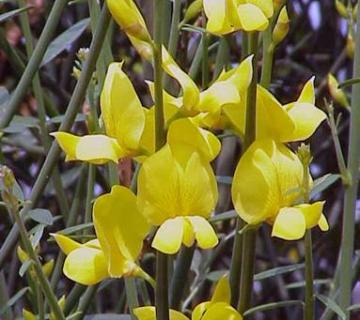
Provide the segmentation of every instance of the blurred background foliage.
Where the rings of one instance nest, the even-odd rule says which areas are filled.
[[[351,77],[352,67],[352,43],[349,37],[347,21],[339,15],[333,0],[292,0],[286,2],[291,21],[289,34],[276,50],[271,90],[282,103],[295,100],[307,80],[314,75],[317,91],[317,106],[325,109],[325,101],[332,101],[327,84],[327,77],[330,72],[337,76],[339,83]],[[56,130],[71,96],[77,80],[77,73],[86,51],[79,49],[90,47],[91,33],[88,4],[92,1],[70,1],[61,16],[54,40],[49,47],[39,71],[47,115],[46,124],[50,132]],[[39,129],[38,106],[33,93],[29,91],[21,105],[18,114],[4,131],[1,141],[0,161],[12,169],[26,199],[29,197],[32,187],[46,155]],[[286,242],[270,238],[268,228],[265,224],[261,229],[257,257],[256,272],[297,263],[294,268],[279,276],[259,275],[255,285],[255,305],[283,300],[301,300],[303,296],[303,242]],[[24,37],[21,30],[16,1],[0,1],[0,114],[21,76],[27,61]],[[329,291],[337,260],[340,237],[343,191],[341,181],[334,176],[333,183],[317,197],[326,200],[325,212],[331,225],[330,231],[323,234],[315,232],[314,248],[316,289],[320,293]],[[196,251],[186,290],[185,308],[208,298],[211,285],[229,265],[231,256],[233,221],[229,219],[216,224],[224,241],[216,258],[212,260],[208,252]],[[20,291],[28,285],[19,272],[21,265],[14,248],[6,258],[0,273],[0,318],[12,319],[31,303],[32,295],[27,291]],[[152,78],[151,67],[139,57],[122,31],[112,22],[110,34],[114,61],[125,61],[125,70],[130,77],[144,105],[150,106],[152,102],[145,80]],[[36,210],[29,224],[30,228],[45,224],[39,247],[43,262],[55,259],[59,252],[57,246],[49,238],[48,234],[71,226],[64,224],[60,206],[51,181],[43,193],[36,207],[47,209],[46,213]],[[80,224],[83,229],[85,207],[87,171],[84,165],[77,163],[65,163],[61,158],[58,164],[69,209],[77,214],[71,225]],[[233,214],[230,196],[230,181],[241,150],[237,137],[225,135],[221,154],[213,165],[219,180],[220,199],[215,213]],[[314,178],[330,173],[339,173],[329,126],[325,121],[310,141],[314,159],[311,168]],[[123,280],[108,280],[97,288],[96,299],[88,306],[90,314],[125,312],[126,308]],[[191,67],[201,36],[195,29],[184,28],[180,33],[176,60],[186,71]],[[54,1],[28,0],[26,9],[29,15],[32,34],[36,42],[42,30]],[[300,307],[292,306],[257,314],[255,319],[301,319]],[[339,136],[343,152],[347,150],[349,111],[335,103],[335,116],[339,123]],[[87,95],[72,131],[86,133],[91,95]],[[0,246],[4,242],[13,223],[5,211],[4,207],[0,206]],[[125,159],[117,167],[122,184],[129,185],[134,171],[134,165]],[[231,64],[235,65],[240,62],[240,53],[241,34],[230,36]],[[104,168],[96,167],[95,196],[109,189]],[[74,284],[62,275],[54,284],[59,297],[70,292]],[[209,67],[213,74],[219,38],[210,36]],[[152,1],[140,0],[138,3],[151,30],[152,18]],[[153,273],[154,255],[147,245],[144,268]],[[360,303],[360,281],[355,282],[354,303]],[[190,21],[193,25],[203,27],[204,21],[201,16]],[[360,274],[360,255],[358,250],[354,266]],[[12,306],[5,309],[8,298],[16,295]],[[357,235],[359,235],[360,205],[356,218]],[[355,250],[360,249],[360,237],[356,236]],[[197,82],[201,84],[200,72],[194,72]],[[176,83],[170,82],[170,90],[176,90]],[[318,316],[324,307],[319,304],[317,310]],[[352,319],[360,319],[354,312]],[[148,297],[141,296],[142,301],[147,301]],[[190,1],[183,1],[185,8]]]

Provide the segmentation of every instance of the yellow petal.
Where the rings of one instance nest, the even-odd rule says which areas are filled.
[[[243,29],[248,32],[255,31],[263,31],[268,27],[269,23],[268,19],[267,18],[261,9],[255,5],[248,3],[246,4],[242,4],[238,6],[238,12],[241,24]]]
[[[45,275],[48,277],[50,276],[53,270],[54,266],[54,259],[52,259],[48,261],[42,266],[42,269]]]
[[[62,150],[65,152],[66,156],[65,161],[68,161],[77,160],[76,155],[76,148],[78,143],[80,139],[80,137],[71,134],[66,132],[59,132],[61,131],[57,132],[50,133],[57,141]]]
[[[196,240],[199,247],[203,249],[209,249],[215,247],[218,243],[218,239],[216,234],[213,228],[210,224],[205,218],[197,216],[190,216],[186,218],[191,222],[195,235]]]
[[[78,283],[85,285],[93,285],[103,280],[109,276],[107,270],[107,265],[105,257],[102,251],[97,249],[91,248],[83,247],[74,250],[70,252],[68,256],[66,257],[63,269],[65,275],[70,279]]]
[[[295,130],[288,136],[287,141],[299,141],[307,139],[312,135],[321,123],[322,121],[326,119],[326,114],[322,110],[318,109],[315,105],[308,103],[302,103],[296,102],[287,106],[288,110],[288,113],[295,125]]]
[[[304,103],[315,104],[315,92],[314,83],[315,77],[312,77],[311,79],[307,81],[303,88],[299,98],[298,98],[297,102]]]
[[[249,147],[240,160],[235,172],[232,187],[232,201],[237,212],[243,220],[250,224],[257,224],[267,219],[273,215],[279,210],[280,200],[278,173],[271,159],[276,146],[274,142],[270,140],[258,140]]]
[[[182,241],[183,237],[183,227],[184,221],[182,217],[177,217],[177,218],[166,220],[159,228],[156,233],[152,243],[152,247],[159,251],[160,251],[166,254],[174,254],[178,252],[181,246]]]
[[[162,64],[164,69],[169,75],[177,80],[181,86],[183,91],[183,105],[185,109],[191,112],[194,106],[196,106],[199,101],[199,90],[194,82],[176,63],[173,59],[168,52],[164,46],[162,52],[162,60],[163,58]]]
[[[183,236],[182,241],[185,246],[190,247],[194,244],[195,240],[195,236],[193,228],[191,222],[187,219],[186,218],[182,220],[184,221],[183,225]]]
[[[101,95],[101,105],[102,115],[107,135],[116,139],[126,155],[131,155],[138,150],[139,143],[145,124],[145,117],[141,103],[133,87],[131,82],[127,76],[122,70],[122,63],[111,63],[108,69],[103,89]]]
[[[240,314],[232,307],[227,303],[222,302],[218,302],[218,303],[211,304],[205,313],[201,320],[216,320],[223,319],[230,320],[228,319],[235,320],[242,320],[242,318]]]
[[[188,118],[184,118],[175,121],[171,123],[167,136],[167,140],[170,146],[171,147],[177,144],[183,145],[184,147],[188,148],[190,152],[196,151],[200,153],[203,158],[207,161],[211,161],[217,156],[220,151],[221,146],[220,142],[215,135],[208,131],[200,128],[196,125]]]
[[[144,20],[136,5],[133,0],[124,0],[120,1],[116,0],[107,0],[107,4],[110,11],[114,19],[124,30],[127,34],[140,39],[150,41],[150,37]]]
[[[300,239],[304,236],[306,229],[306,222],[304,216],[300,210],[295,208],[282,208],[277,216],[276,216],[272,231],[272,236],[273,236],[287,240],[296,240]]]
[[[133,311],[138,320],[156,320],[156,314],[155,307],[149,306],[145,307],[139,307],[134,309]],[[170,310],[169,313],[169,319],[172,320],[189,320],[188,318],[179,312],[174,310]]]
[[[131,270],[126,270],[132,265],[127,262],[132,262],[136,260],[142,248],[143,241],[149,230],[149,226],[145,219],[137,207],[136,200],[136,196],[127,188],[120,186],[113,186],[110,194],[103,195],[97,198],[94,204],[93,213],[94,227],[102,249],[109,265],[109,273],[114,277],[119,277]]]
[[[153,225],[159,225],[166,220],[177,216],[194,215],[198,215],[208,217],[211,212],[214,208],[217,200],[217,190],[216,179],[209,163],[203,160],[197,152],[193,152],[189,154],[188,150],[179,145],[171,146],[167,145],[145,160],[139,173],[138,182],[138,204],[140,209]]]
[[[24,308],[22,312],[24,320],[37,320],[37,317],[31,312],[25,309]]]
[[[273,0],[247,0],[247,2],[252,4],[260,8],[267,18],[271,18],[273,15],[274,11]]]
[[[216,285],[211,301],[213,303],[220,302],[224,302],[229,304],[230,302],[231,295],[230,286],[228,275],[223,275],[219,280]]]
[[[205,13],[208,19],[206,29],[210,32],[216,34],[224,34],[234,31],[230,23],[227,18],[227,0],[204,0],[203,3]]]
[[[292,119],[287,112],[271,93],[263,87],[258,86],[257,93],[257,128],[256,133],[257,139],[267,138],[271,138],[276,141],[282,142],[287,140],[289,136],[295,129],[295,125]]]
[[[53,236],[58,245],[64,254],[67,255],[71,252],[82,247],[82,244],[77,242],[66,236],[61,234],[56,234],[51,234],[51,236]]]
[[[298,209],[302,212],[304,216],[306,224],[306,228],[309,229],[314,227],[318,225],[321,218],[324,205],[325,201],[320,201],[322,202],[316,202],[312,204],[301,204],[294,207]]]
[[[124,153],[116,140],[107,136],[103,135],[87,135],[80,138],[77,145],[76,150],[76,158],[81,161],[86,161],[95,164],[103,164],[109,161],[118,162],[119,158],[123,157]]]
[[[321,215],[318,225],[322,232],[323,231],[328,231],[329,229],[329,225],[326,218],[324,214],[321,214]]]
[[[202,320],[203,316],[208,308],[210,307],[212,303],[211,301],[207,301],[199,304],[195,307],[192,313],[192,320]]]

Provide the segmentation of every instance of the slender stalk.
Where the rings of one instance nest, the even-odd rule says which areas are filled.
[[[96,169],[94,165],[90,164],[88,166],[88,177],[87,186],[86,201],[85,214],[84,223],[91,222],[92,208],[92,200],[94,196],[94,191],[95,177]]]
[[[44,320],[45,318],[45,305],[43,299],[43,297],[40,286],[39,287],[38,283],[35,283],[36,292],[37,308],[38,316],[39,320]]]
[[[42,289],[53,312],[57,319],[61,320],[65,320],[65,317],[57,301],[57,299],[52,290],[47,278],[42,269],[42,265],[41,264],[28,236],[26,228],[17,208],[17,204],[13,204],[11,209],[12,213],[17,225],[18,225],[20,234],[24,248],[29,257],[34,263],[34,269],[36,273],[37,278]]]
[[[314,294],[313,281],[314,279],[313,266],[312,243],[311,228],[305,232],[305,305],[304,320],[314,320]]]
[[[226,68],[227,65],[229,61],[230,54],[230,50],[228,40],[228,36],[225,36],[221,37],[217,53],[215,64],[214,76],[213,77],[214,79],[218,78],[224,67]]]
[[[203,33],[202,38],[203,38],[202,43],[203,48],[202,63],[202,85],[203,89],[206,89],[208,87],[209,81],[209,55],[208,50],[209,40],[209,36],[207,33]]]
[[[88,84],[91,79],[95,66],[110,20],[110,15],[106,5],[104,5],[91,46],[90,45],[89,55],[80,76],[68,106],[67,105],[65,116],[59,130],[62,131],[67,131],[71,128],[79,108],[82,104]],[[49,179],[61,152],[59,147],[55,141],[53,143],[33,187],[29,203],[21,210],[21,216],[23,216],[36,205]],[[14,246],[18,239],[19,233],[19,229],[17,225],[14,225],[0,250],[0,268],[4,263],[8,254],[11,253]],[[37,54],[35,49],[33,56]]]
[[[271,80],[273,63],[274,53],[274,47],[272,44],[272,28],[270,25],[267,30],[264,31],[263,36],[263,55],[262,70],[260,84],[265,88],[269,88],[269,87]]]
[[[234,249],[238,249],[241,244],[242,246],[242,257],[237,261],[231,262],[235,269],[238,269],[238,265],[241,264],[240,287],[240,299],[238,305],[238,311],[242,314],[249,308],[251,301],[255,261],[256,239],[257,232],[254,230],[249,230],[244,234],[242,240],[237,231],[235,242],[242,242],[242,244],[234,243]],[[253,77],[248,90],[247,100],[246,117],[244,144],[244,150],[246,150],[252,143],[255,139],[256,133],[256,105],[257,83],[258,39],[258,32],[248,34],[248,38],[249,52],[253,54]],[[239,258],[239,254],[234,252],[235,258]],[[230,271],[234,274],[234,269]],[[237,291],[237,288],[232,289]],[[238,227],[241,225],[239,222]]]
[[[155,138],[156,150],[159,150],[166,142],[166,134],[164,126],[163,94],[162,77],[162,31],[163,28],[161,15],[165,0],[156,0],[154,3],[154,43],[153,47],[154,51],[154,74],[155,96]],[[156,259],[156,285],[155,296],[156,318],[158,320],[169,320],[168,284],[168,256],[158,251]]]
[[[351,296],[352,288],[351,284],[352,270],[352,258],[354,249],[355,214],[358,186],[358,176],[360,153],[360,84],[353,84],[351,102],[351,113],[348,156],[348,171],[351,177],[351,183],[345,188],[343,221],[342,236],[340,254],[340,263],[339,267],[341,271],[340,276],[340,295],[339,304],[349,319],[349,311],[347,310],[351,302]],[[357,10],[357,25],[355,39],[355,53],[353,69],[353,78],[360,78],[360,10]]]
[[[195,249],[195,246],[190,247],[190,248],[183,246],[177,258],[174,272],[170,288],[170,303],[171,309],[180,310],[180,303],[183,296],[184,291],[185,287],[184,283],[190,268]]]
[[[179,28],[180,19],[181,11],[181,5],[182,1],[180,0],[174,0],[173,3],[173,9],[171,25],[170,32],[168,51],[173,58],[175,59],[175,57],[177,49],[178,40],[180,31]]]
[[[48,18],[33,54],[30,59],[22,76],[13,94],[4,114],[0,120],[0,128],[5,128],[9,123],[20,105],[35,74],[38,70],[44,55],[49,44],[57,27],[61,17],[62,12],[68,1],[66,0],[56,0],[52,7]]]

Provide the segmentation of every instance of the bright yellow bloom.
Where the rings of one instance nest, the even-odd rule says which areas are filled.
[[[210,301],[204,302],[196,306],[192,314],[191,320],[211,320],[215,319],[230,320],[242,320],[241,316],[230,304],[230,288],[229,283],[227,277],[222,277],[217,284],[212,298]],[[134,309],[134,314],[137,316],[138,320],[155,320],[156,318],[155,308],[151,306],[146,307],[142,307]],[[169,314],[170,316],[170,320],[189,320],[189,318],[185,316],[181,313],[174,310],[170,310]]]
[[[201,92],[194,82],[176,63],[166,50],[167,49],[163,48],[163,68],[169,75],[177,80],[182,88],[183,96],[178,98],[173,97],[164,91],[164,100],[165,110],[172,114],[178,109],[177,115],[180,117],[194,117],[201,126],[213,128],[223,128],[223,108],[234,106],[237,110],[245,97],[247,89],[252,78],[252,56],[247,58],[237,67],[227,72],[223,72],[215,82],[207,89]]]
[[[152,42],[150,35],[143,17],[137,7],[137,6],[133,0],[107,0],[107,4],[110,11],[114,19],[125,32],[134,46],[141,56],[148,60],[151,59],[152,55],[153,55],[151,42]]]
[[[119,186],[114,186],[109,194],[103,195],[97,198],[94,204],[93,215],[95,230],[98,238],[87,242],[83,244],[77,242],[61,234],[54,234],[53,236],[63,252],[67,255],[63,269],[65,275],[73,281],[86,285],[96,284],[106,278],[111,277],[134,276],[144,276],[144,272],[137,266],[135,262],[142,248],[143,241],[149,230],[149,226],[146,221],[137,208],[136,197],[129,189]]]
[[[316,202],[312,204],[307,204],[295,205],[301,196],[304,170],[299,158],[295,154],[282,144],[269,139],[262,139],[254,142],[240,160],[235,172],[232,188],[232,197],[235,209],[242,219],[248,223],[255,225],[266,221],[273,225],[273,235],[284,239],[291,240],[299,239],[303,237],[306,230],[318,225],[324,231],[328,230],[328,225],[326,219],[322,213],[324,202]],[[309,178],[312,184],[311,176]]]
[[[144,161],[138,177],[138,206],[152,225],[160,226],[151,245],[164,253],[172,254],[178,251],[182,243],[190,247],[196,239],[200,247],[205,249],[214,247],[218,241],[216,234],[207,220],[214,208],[217,201],[217,186],[215,177],[207,158],[194,151],[185,144],[167,145]]]
[[[269,18],[271,18],[274,12],[273,4],[273,0],[204,0],[203,2],[205,13],[208,19],[207,27],[206,28],[209,32],[220,35],[223,34],[227,34],[235,31],[242,30],[249,32],[254,31],[263,31],[269,26]]]
[[[80,137],[64,132],[56,132],[52,134],[66,154],[66,161],[78,160],[85,161],[96,164],[101,164],[112,161],[117,163],[120,158],[136,155],[139,151],[139,146],[145,125],[145,113],[140,101],[128,77],[122,70],[122,63],[112,63],[109,67],[106,77],[103,90],[101,94],[101,103],[102,117],[105,129],[106,135],[88,135]]]
[[[314,80],[312,77],[305,85],[297,101],[283,106],[276,99],[269,91],[258,85],[257,96],[257,102],[256,139],[269,138],[279,142],[287,142],[304,140],[310,137],[321,123],[326,118],[326,114],[315,106],[315,99]],[[242,136],[245,129],[246,99],[244,99],[241,107],[227,106],[224,109],[224,113],[232,125],[235,131]]]

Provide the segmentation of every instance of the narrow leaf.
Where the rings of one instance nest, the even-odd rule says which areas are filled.
[[[72,234],[79,231],[93,227],[93,223],[85,223],[83,224],[82,224],[74,226],[58,231],[58,233],[60,233],[66,235]]]
[[[305,265],[303,264],[295,264],[293,265],[285,266],[281,267],[277,267],[254,275],[254,280],[258,281],[262,280],[279,275],[286,273],[292,272],[300,269],[304,268]]]
[[[342,177],[341,176],[340,174],[327,174],[315,180],[314,183],[313,188],[312,188],[310,197],[312,198],[318,194],[324,191]]]
[[[89,17],[78,22],[64,32],[51,42],[45,54],[40,66],[43,66],[48,63],[52,60],[72,44],[75,40],[79,38],[89,25],[90,19]]]
[[[19,276],[21,277],[25,276],[24,275],[32,264],[33,264],[33,261],[30,259],[27,260],[23,263],[22,264],[19,270]]]
[[[0,23],[4,22],[6,20],[16,16],[22,12],[27,10],[31,8],[31,6],[27,6],[22,8],[17,9],[7,12],[0,14]]]
[[[346,316],[345,314],[336,302],[330,298],[324,295],[319,294],[315,294],[316,298],[323,303],[326,307],[330,309],[340,317],[341,319],[346,320]]]
[[[282,301],[265,304],[257,306],[247,310],[244,314],[244,316],[247,316],[256,312],[261,312],[274,309],[291,306],[296,306],[303,307],[304,305],[304,303],[302,301],[298,300],[290,300],[286,301]]]
[[[0,317],[10,308],[21,298],[23,297],[25,293],[29,290],[29,287],[25,287],[18,291],[14,296],[10,298],[6,304],[0,311]]]
[[[37,209],[30,210],[28,214],[28,217],[37,222],[41,224],[48,225],[52,225],[53,223],[53,219],[52,215],[50,211],[46,209],[37,208]]]
[[[237,217],[238,216],[235,210],[229,210],[231,211],[227,211],[220,214],[216,214],[216,215],[211,217],[209,220],[212,223],[220,222],[225,220],[229,220]]]

